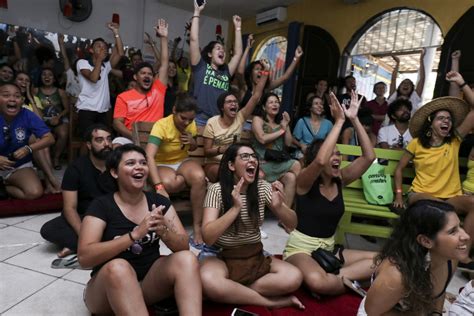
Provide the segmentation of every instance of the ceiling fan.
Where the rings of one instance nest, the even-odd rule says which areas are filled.
[[[87,19],[91,15],[92,11],[92,0],[59,0],[60,9],[65,18],[75,22],[81,22]]]

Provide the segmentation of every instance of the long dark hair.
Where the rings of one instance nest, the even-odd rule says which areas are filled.
[[[431,138],[432,129],[431,126],[438,112],[442,111],[446,111],[450,113],[452,121],[450,133],[444,139],[444,143],[451,143],[452,140],[456,137],[454,132],[455,120],[455,119],[451,112],[445,109],[441,109],[439,110],[434,112],[430,114],[423,124],[420,130],[419,135],[418,137],[421,144],[424,148],[431,148],[432,146],[430,142]]]
[[[260,60],[257,60],[252,62],[245,68],[244,75],[245,82],[248,90],[252,91],[253,87],[252,77],[252,73],[255,67],[255,66],[260,65],[262,68],[263,69],[264,67]],[[268,80],[267,83],[265,84],[268,84]]]
[[[201,57],[207,64],[211,64],[211,58],[208,54],[212,53],[212,51],[217,44],[224,46],[222,42],[218,41],[211,41],[202,49],[201,53]],[[225,66],[225,64],[218,67],[219,70],[223,70]]]
[[[411,85],[411,89],[412,88],[410,93],[409,93],[408,97],[409,99],[415,90],[415,85],[412,80],[408,79],[404,79],[402,82],[406,80],[408,80]],[[401,84],[399,84],[398,88],[397,86],[396,94],[397,98],[401,95],[400,88]]]
[[[268,122],[267,114],[266,113],[264,109],[267,101],[272,96],[277,98],[280,103],[280,110],[278,114],[276,115],[275,119],[275,123],[278,124],[281,122],[282,118],[281,103],[280,99],[277,94],[276,94],[272,92],[266,92],[262,97],[260,100],[260,105],[255,113],[259,116],[266,122]]]
[[[434,240],[438,232],[442,230],[447,221],[447,213],[456,211],[452,205],[440,201],[430,200],[420,200],[408,208],[402,215],[395,226],[393,231],[390,237],[381,251],[374,259],[374,264],[379,265],[385,258],[397,267],[402,276],[402,280],[406,293],[405,300],[411,310],[425,312],[432,310],[433,304],[433,287],[431,281],[431,275],[430,271],[425,269],[425,257],[429,250],[416,241],[419,234],[424,235],[430,239]]]
[[[238,151],[242,147],[247,147],[254,151],[253,147],[248,144],[240,143],[234,143],[225,152],[222,157],[219,168],[219,181],[221,188],[221,193],[224,210],[224,213],[228,211],[233,205],[232,193],[235,183],[235,179],[234,172],[229,169],[229,162],[235,163]],[[258,227],[259,213],[259,205],[258,178],[253,183],[249,184],[246,193],[246,203],[248,215],[251,218],[253,226]],[[241,220],[239,215],[232,225],[235,232],[238,232]],[[259,171],[259,164],[257,164],[256,174],[258,177]]]

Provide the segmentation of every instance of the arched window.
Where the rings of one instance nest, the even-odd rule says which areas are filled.
[[[275,36],[268,39],[261,44],[257,51],[253,60],[267,59],[270,63],[271,67],[271,79],[273,80],[279,77],[284,73],[285,69],[285,65],[287,46],[287,39],[283,36]],[[273,90],[279,97],[281,100],[283,89],[283,85]]]
[[[374,83],[382,81],[390,85],[391,77],[395,62],[392,56],[397,56],[400,60],[400,66],[397,81],[397,85],[406,78],[410,79],[416,84],[418,76],[420,53],[422,49],[426,49],[425,63],[426,73],[425,87],[423,95],[425,99],[431,99],[433,92],[440,55],[440,50],[443,40],[440,29],[434,20],[428,15],[420,11],[403,8],[383,13],[370,20],[353,38],[346,50],[348,54],[346,63],[347,67],[343,70],[343,74],[353,73],[357,81],[357,90],[369,100],[374,98],[373,89]]]

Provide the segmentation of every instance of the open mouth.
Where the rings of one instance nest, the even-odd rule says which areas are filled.
[[[467,245],[463,245],[458,247],[455,249],[463,250],[461,251],[467,250]]]
[[[151,83],[151,79],[149,78],[145,78],[144,80],[143,78],[143,83],[148,85],[149,84]]]
[[[219,53],[218,56],[218,60],[219,58],[222,62],[224,59],[224,53]]]
[[[331,164],[331,168],[335,170],[339,170],[340,166],[340,162],[338,159],[337,161],[333,161]]]
[[[12,111],[17,109],[17,105],[15,104],[7,104],[6,108],[8,109],[6,110]]]
[[[229,111],[232,113],[237,113],[238,109],[236,106],[233,106],[229,108]]]
[[[254,177],[255,175],[256,170],[256,166],[252,165],[251,165],[246,168],[246,175],[250,177]]]
[[[447,133],[449,132],[449,126],[447,125],[443,125],[441,126],[440,127],[441,131]]]
[[[137,173],[131,176],[133,177],[133,178],[137,180],[142,180],[144,177],[145,176],[144,173]]]

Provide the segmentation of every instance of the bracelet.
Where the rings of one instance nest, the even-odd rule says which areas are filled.
[[[31,155],[33,151],[32,148],[28,145],[23,146],[27,149],[28,149],[28,150]]]
[[[163,186],[162,182],[159,182],[154,184],[155,191],[163,190],[164,188],[164,184]]]
[[[200,16],[198,16],[194,15],[194,17],[193,15],[191,19],[198,18],[199,20]]]
[[[119,34],[115,34],[114,36],[115,38],[119,38],[121,36]]]
[[[128,235],[131,240],[131,241],[135,243],[136,241],[133,237],[131,232],[129,230]]]
[[[237,31],[241,31],[241,27],[237,27],[236,30]]]
[[[297,62],[299,60],[295,57],[294,56],[293,61]]]
[[[402,193],[403,192],[402,189],[396,189],[395,192],[398,193]]]
[[[260,75],[266,75],[266,76],[270,75],[270,71],[260,71]]]
[[[462,83],[464,84],[459,85],[460,90],[461,89],[468,84],[467,83],[467,82]]]

